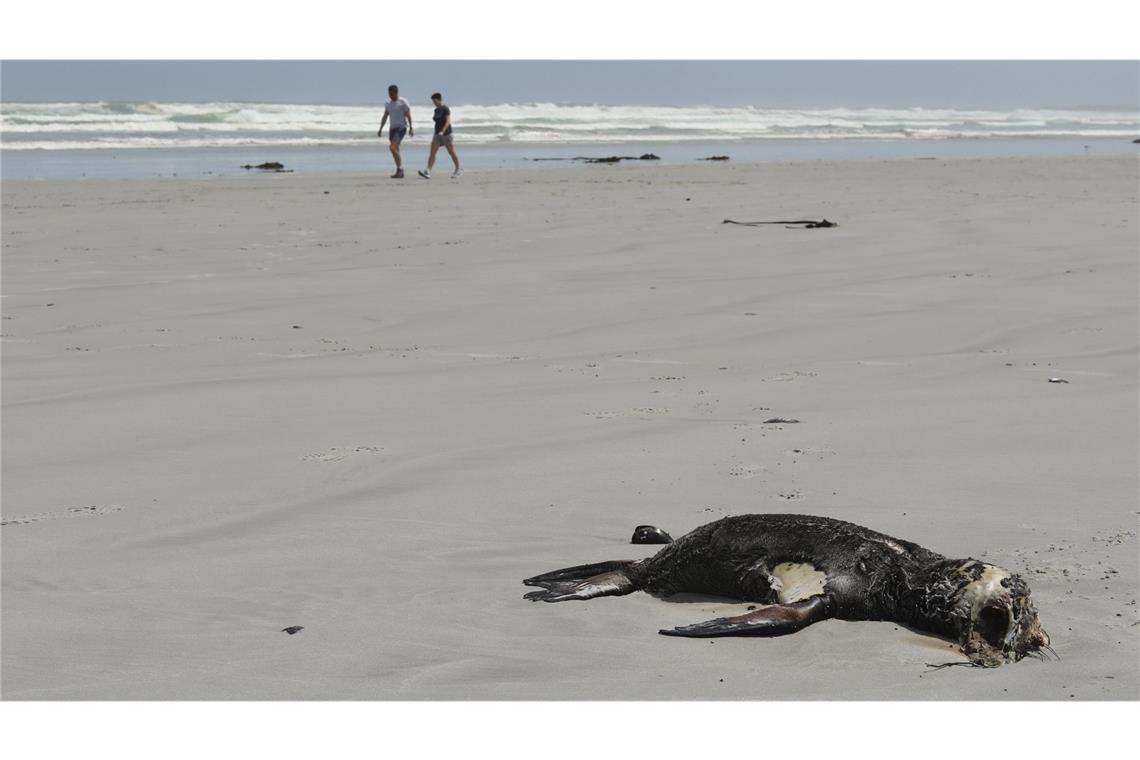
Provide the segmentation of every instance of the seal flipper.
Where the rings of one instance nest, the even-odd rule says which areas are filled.
[[[534,601],[556,602],[571,600],[582,600],[603,596],[628,594],[641,588],[643,584],[635,579],[628,570],[640,562],[635,560],[621,560],[577,566],[554,571],[523,580],[524,585],[541,586],[543,590],[526,593],[524,598]]]
[[[829,595],[820,595],[799,602],[768,606],[744,615],[715,619],[687,626],[659,630],[661,634],[672,636],[697,637],[711,637],[740,635],[773,636],[793,633],[815,622],[832,617],[834,613],[834,605]]]
[[[560,569],[522,580],[524,585],[539,586],[550,588],[554,582],[569,581],[580,581],[606,572],[624,569],[638,562],[638,560],[616,560],[576,566]]]
[[[582,580],[556,581],[544,583],[545,589],[524,594],[524,598],[534,601],[556,602],[571,600],[583,600],[603,596],[630,594],[640,588],[624,570],[615,570]]]

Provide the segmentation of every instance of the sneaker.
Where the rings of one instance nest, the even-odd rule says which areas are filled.
[[[396,172],[389,178],[404,178],[404,172],[402,168],[396,170]]]
[[[419,176],[425,179],[430,179],[430,172],[426,170],[419,170],[418,172]]]
[[[452,173],[451,178],[454,178],[452,179],[462,176],[462,170],[458,169],[457,169]]]

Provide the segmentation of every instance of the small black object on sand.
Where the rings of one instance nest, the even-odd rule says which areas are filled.
[[[284,632],[290,635],[293,635],[302,630],[303,630],[303,626],[291,626],[283,629],[281,632]]]
[[[614,156],[597,158],[585,157],[577,157],[572,160],[583,161],[587,163],[617,163],[623,160],[660,160],[660,157],[651,153],[647,153],[637,157],[629,156]]]
[[[723,155],[725,156],[713,156],[702,158],[696,159],[703,161],[726,161],[731,160],[729,156]]]
[[[281,162],[265,162],[257,165],[246,164],[239,167],[248,170],[255,169],[265,171],[292,173],[292,170],[286,170]]]
[[[753,226],[777,224],[786,225],[800,225],[805,229],[826,228],[839,227],[838,223],[831,222],[825,219],[819,221],[811,220],[792,220],[762,221],[742,222],[729,219],[724,219],[721,224],[733,224],[743,226]]]
[[[631,540],[631,544],[667,544],[673,541],[672,537],[664,531],[652,525],[640,525],[636,527]]]
[[[577,156],[570,158],[552,157],[527,158],[523,160],[538,161],[579,161],[587,163],[603,163],[605,164],[618,163],[624,160],[640,160],[644,161],[649,160],[660,160],[660,156],[650,153],[637,156],[617,156],[599,157]]]
[[[794,419],[778,417],[775,417],[765,420],[763,424],[795,424],[801,422],[797,419]]]

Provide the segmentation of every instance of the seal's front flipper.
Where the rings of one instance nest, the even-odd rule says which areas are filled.
[[[571,600],[583,600],[603,596],[628,594],[639,589],[641,584],[636,583],[625,570],[617,569],[580,580],[573,579],[564,581],[544,580],[540,583],[531,583],[529,578],[525,583],[544,586],[543,590],[526,593],[524,598],[534,601],[557,602]]]
[[[806,600],[794,603],[768,606],[744,615],[715,619],[687,626],[659,630],[661,634],[673,636],[698,637],[713,637],[739,635],[776,636],[795,632],[817,621],[833,616],[833,604],[830,596],[816,596]]]

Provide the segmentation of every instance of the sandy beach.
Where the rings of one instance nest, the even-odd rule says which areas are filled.
[[[891,699],[1084,700],[1140,698],[1140,554],[1138,550],[1138,164],[1134,157],[655,164],[472,171],[452,182],[443,156],[432,181],[372,175],[271,174],[203,179],[4,182],[2,216],[2,695],[5,700],[529,700]],[[1026,575],[1060,661],[1027,660],[994,670],[925,667],[963,659],[948,641],[887,622],[824,621],[789,637],[698,640],[659,636],[656,630],[743,611],[744,603],[704,597],[664,600],[644,594],[557,605],[525,602],[521,578],[573,564],[649,556],[656,547],[629,545],[634,526],[649,522],[677,536],[718,517],[754,512],[791,512],[844,518],[954,557],[974,556]],[[723,220],[830,219],[841,226],[815,230],[725,225]]]

